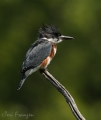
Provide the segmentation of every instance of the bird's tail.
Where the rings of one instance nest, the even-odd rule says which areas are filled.
[[[18,90],[20,90],[26,79],[29,75],[31,70],[29,70],[24,73],[22,73],[22,78],[17,89]]]
[[[17,89],[18,90],[20,90],[25,81],[27,77],[26,77],[24,73],[22,76],[22,78]]]

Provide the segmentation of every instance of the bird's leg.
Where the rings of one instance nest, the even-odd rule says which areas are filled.
[[[45,72],[46,71],[48,71],[47,67],[46,69],[39,69],[39,70],[41,74]]]

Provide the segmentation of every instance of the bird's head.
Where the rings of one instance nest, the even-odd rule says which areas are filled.
[[[64,40],[68,40],[75,39],[73,37],[61,35],[61,34],[56,26],[52,25],[47,26],[49,25],[43,25],[39,30],[39,38],[45,39],[52,42],[57,43],[62,42]]]

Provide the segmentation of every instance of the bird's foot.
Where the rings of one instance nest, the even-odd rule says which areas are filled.
[[[41,74],[46,71],[48,71],[48,69],[41,69],[39,70]]]

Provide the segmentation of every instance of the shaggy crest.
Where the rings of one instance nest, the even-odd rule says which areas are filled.
[[[52,25],[45,25],[43,24],[41,28],[39,30],[39,35],[40,37],[45,35],[46,34],[51,34],[57,36],[61,36],[61,34],[56,26]]]

